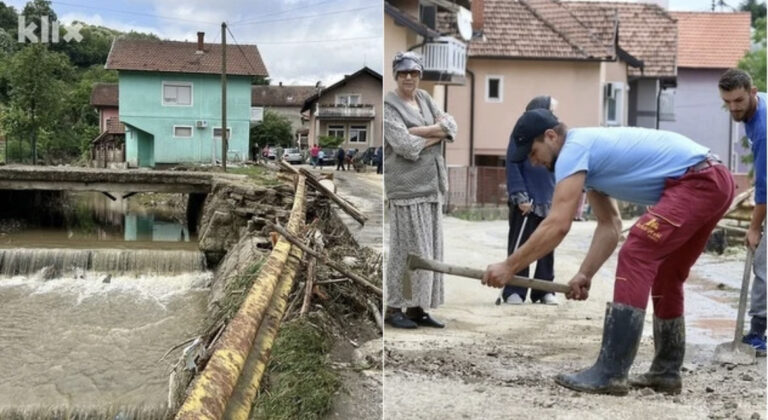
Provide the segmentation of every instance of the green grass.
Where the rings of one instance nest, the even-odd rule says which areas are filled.
[[[268,419],[279,420],[298,419],[309,420],[322,418],[330,410],[334,394],[339,388],[341,383],[337,373],[333,371],[326,355],[331,347],[330,339],[317,327],[305,319],[297,319],[282,326],[272,351],[268,371],[252,411],[251,419]]]
[[[506,207],[490,207],[484,208],[478,207],[476,208],[471,208],[456,210],[450,213],[448,215],[467,221],[481,221],[504,220],[508,219],[508,211]]]

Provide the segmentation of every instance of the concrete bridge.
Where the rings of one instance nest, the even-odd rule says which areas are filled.
[[[122,170],[70,167],[18,166],[0,166],[0,190],[39,190],[62,191],[93,191],[105,193],[130,193],[149,192],[174,193],[210,193],[215,177],[225,177],[242,178],[242,175],[230,175],[226,174],[189,171]]]

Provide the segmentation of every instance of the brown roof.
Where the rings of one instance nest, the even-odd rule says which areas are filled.
[[[290,86],[274,85],[272,86],[252,86],[252,97],[251,106],[258,106],[293,107],[301,107],[305,100],[317,92],[316,86]]]
[[[221,44],[204,44],[203,53],[198,55],[196,42],[137,40],[115,39],[113,43],[105,65],[106,69],[147,71],[216,74],[221,74]],[[260,55],[258,49],[255,45],[228,45],[227,50],[227,74],[236,75],[259,76],[267,76],[268,74]]]
[[[629,67],[628,76],[665,77],[675,77],[677,73],[675,64],[677,47],[677,29],[675,20],[667,12],[657,5],[642,3],[600,2],[573,2],[562,2],[582,21],[594,26],[599,25],[598,19],[607,14],[618,13],[619,21],[619,46],[633,56],[645,62],[643,69]]]
[[[92,92],[90,101],[91,105],[98,107],[118,107],[118,101],[119,97],[118,92],[118,87],[117,83],[95,83],[92,88]]]
[[[728,68],[735,67],[750,47],[750,13],[672,12],[671,15],[678,20],[678,66],[692,68]]]
[[[560,2],[552,0],[485,0],[483,38],[475,38],[468,43],[468,57],[497,57],[583,60],[592,59],[613,59],[616,54],[613,41],[615,30],[610,25],[597,28],[589,27]],[[443,32],[457,33],[455,19],[446,13],[441,13],[439,23]]]

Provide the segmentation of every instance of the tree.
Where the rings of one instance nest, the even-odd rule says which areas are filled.
[[[319,136],[318,141],[320,147],[325,148],[336,148],[345,141],[342,137],[330,136]]]
[[[8,34],[15,40],[17,32],[18,24],[18,14],[14,7],[5,5],[1,0],[0,3],[0,29],[4,30]]]
[[[31,143],[33,164],[37,163],[38,152],[37,147],[37,138],[43,138],[44,145],[61,124],[60,118],[66,83],[71,77],[73,69],[65,55],[49,51],[43,44],[32,44],[14,54],[7,63],[4,73],[10,87],[9,103],[2,122],[4,132],[16,139],[29,139]]]
[[[264,113],[263,121],[256,125],[251,131],[251,144],[258,144],[263,147],[265,145],[277,145],[290,147],[293,142],[293,136],[291,124],[287,117],[267,109]]]
[[[760,49],[747,53],[738,64],[738,67],[750,74],[759,91],[766,92],[766,18],[764,17],[757,20],[755,30],[753,35],[753,39],[756,44],[760,46]]]
[[[25,20],[25,26],[33,23],[37,26],[33,32],[37,36],[39,41],[44,42],[41,38],[42,22],[40,17],[46,16],[49,25],[58,20],[57,16],[51,5],[51,1],[47,0],[34,0],[27,3],[21,13]],[[48,30],[53,29],[49,26]]]
[[[739,10],[749,12],[751,13],[751,24],[753,28],[758,28],[757,21],[761,18],[766,17],[766,6],[765,2],[761,3],[756,0],[746,0],[739,5]],[[763,28],[765,25],[763,22]]]

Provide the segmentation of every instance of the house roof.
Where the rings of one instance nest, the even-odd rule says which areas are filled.
[[[440,33],[430,28],[419,21],[418,19],[387,2],[384,2],[384,10],[387,15],[391,16],[396,23],[410,29],[419,35],[426,38],[435,38],[440,36]]]
[[[678,66],[690,68],[728,68],[735,67],[750,47],[750,13],[672,12],[671,15],[678,20]]]
[[[569,9],[582,21],[596,28],[605,24],[600,22],[603,16],[617,13],[619,21],[618,42],[621,48],[644,63],[643,69],[637,68],[628,68],[628,76],[639,76],[668,78],[676,76],[677,27],[674,18],[658,5],[645,3],[599,2],[590,2],[568,1],[562,3]]]
[[[604,25],[595,28],[587,25],[562,3],[554,0],[485,0],[483,37],[471,40],[468,45],[468,57],[552,59],[581,60],[613,60],[616,55],[614,38],[616,29],[611,25]],[[455,17],[447,13],[441,13],[439,21],[442,30],[456,35]]]
[[[293,86],[273,85],[271,86],[252,86],[252,95],[251,106],[298,107],[303,105],[305,100],[317,92],[316,86]]]
[[[214,74],[221,74],[221,45],[205,43],[202,54],[197,54],[197,42],[140,40],[114,39],[105,65],[106,69],[146,71]],[[234,75],[257,76],[267,76],[268,74],[256,45],[229,45],[227,49],[227,74]]]
[[[118,107],[119,100],[118,83],[95,83],[93,86],[90,101],[91,105],[98,107]]]
[[[300,112],[303,112],[309,109],[313,103],[317,101],[323,93],[345,85],[348,81],[356,78],[364,74],[367,74],[372,77],[381,81],[383,76],[366,66],[352,74],[346,76],[341,80],[326,88],[321,91],[317,92],[305,100],[304,104]]]

